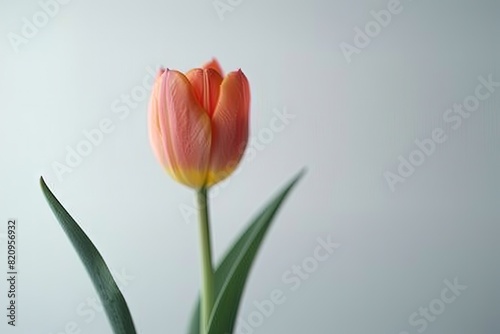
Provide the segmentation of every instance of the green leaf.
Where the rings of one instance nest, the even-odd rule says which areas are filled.
[[[283,202],[291,190],[303,175],[305,171],[301,171],[278,195],[276,195],[253,221],[228,252],[216,270],[214,286],[216,299],[209,325],[209,334],[228,334],[233,332],[240,301],[248,275],[258,250],[275,215]],[[198,298],[197,306],[190,323],[189,334],[200,334],[199,326],[200,316],[200,303]]]
[[[40,181],[40,185],[47,201],[64,231],[72,243],[85,267],[97,291],[112,327],[115,334],[135,334],[136,332],[127,304],[102,257],[92,242],[49,189],[41,176]]]

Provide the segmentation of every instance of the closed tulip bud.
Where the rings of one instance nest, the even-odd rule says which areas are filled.
[[[152,148],[161,165],[168,171],[175,180],[195,189],[211,186],[224,179],[234,171],[242,157],[248,140],[250,93],[248,80],[241,70],[234,71],[224,76],[218,62],[214,59],[203,67],[193,69],[185,74],[174,70],[160,70],[154,84],[149,107],[149,132]]]

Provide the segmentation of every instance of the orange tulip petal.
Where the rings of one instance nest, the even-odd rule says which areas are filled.
[[[248,140],[248,128],[250,101],[250,92],[248,80],[241,70],[229,73],[222,83],[219,101],[212,117],[212,143],[208,177],[207,184],[212,185],[222,180],[234,171],[242,157]]]
[[[224,73],[219,63],[216,58],[212,58],[212,60],[207,63],[204,66],[203,64],[203,69],[212,69],[218,72],[221,77],[225,76],[224,75]]]
[[[194,90],[197,99],[206,111],[210,117],[212,116],[216,107],[219,96],[220,88],[223,79],[219,73],[213,69],[209,68],[210,69],[194,69],[189,71],[186,75]]]
[[[169,143],[168,157],[172,168],[171,172],[177,180],[191,187],[200,187],[205,184],[211,144],[210,118],[197,101],[192,87],[187,78],[181,72],[168,70],[163,77],[161,89],[159,108],[160,112],[159,122],[163,141]]]
[[[165,73],[165,69],[160,69],[158,73],[152,89],[152,94],[149,103],[148,123],[149,131],[149,137],[152,148],[155,155],[160,164],[166,168],[171,169],[172,167],[168,158],[167,144],[164,140],[162,136],[159,121],[159,97],[162,79],[162,75]]]

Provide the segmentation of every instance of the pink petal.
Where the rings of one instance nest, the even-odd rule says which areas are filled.
[[[212,58],[212,60],[207,63],[204,66],[203,64],[203,69],[212,69],[218,72],[221,77],[225,76],[224,75],[224,73],[219,63],[216,58]]]
[[[165,69],[160,69],[158,73],[152,89],[151,97],[149,102],[148,123],[150,144],[157,159],[164,168],[171,169],[172,167],[168,158],[167,157],[167,151],[166,142],[163,137],[161,132],[159,120],[159,95],[162,81],[162,77],[165,72]]]
[[[222,83],[220,95],[218,104],[212,117],[212,143],[207,184],[212,185],[222,180],[234,171],[242,157],[248,140],[248,129],[250,102],[250,92],[248,80],[241,70],[229,73]]]
[[[188,72],[186,75],[194,90],[196,97],[200,104],[206,111],[211,118],[215,110],[219,96],[220,86],[223,80],[219,73],[214,70],[209,68],[210,69],[194,69]]]
[[[168,70],[163,77],[160,93],[159,116],[160,129],[164,142],[168,143],[167,149],[168,153],[167,157],[170,161],[171,171],[177,180],[191,187],[198,188],[205,184],[210,152],[211,140],[210,118],[198,102],[193,89],[187,78],[181,72]]]

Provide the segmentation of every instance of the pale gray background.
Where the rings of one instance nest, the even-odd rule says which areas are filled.
[[[274,288],[284,290],[287,300],[254,333],[382,334],[419,333],[407,321],[411,314],[440,296],[445,280],[455,278],[468,289],[426,328],[426,333],[500,333],[499,207],[500,195],[499,111],[500,89],[455,131],[442,121],[443,112],[475,91],[478,76],[491,74],[500,82],[500,1],[402,1],[403,11],[348,64],[340,49],[340,42],[353,43],[355,25],[361,27],[373,19],[369,11],[386,9],[388,1],[285,1],[243,0],[220,20],[211,0],[171,1],[73,1],[61,6],[58,13],[16,53],[8,38],[9,32],[20,33],[24,21],[42,9],[37,1],[2,0],[0,8],[0,145],[2,158],[0,166],[0,233],[5,233],[7,218],[16,217],[20,224],[20,267],[18,328],[8,328],[2,313],[1,333],[63,333],[67,323],[76,322],[81,333],[111,333],[103,312],[89,323],[75,309],[95,293],[82,265],[42,197],[37,178],[43,174],[51,188],[83,226],[111,267],[135,277],[123,290],[140,333],[184,333],[199,285],[198,233],[196,223],[185,222],[178,207],[191,204],[193,192],[171,180],[156,162],[148,144],[146,121],[147,101],[141,101],[123,121],[111,110],[111,103],[141,84],[148,68],[160,65],[185,71],[217,56],[225,70],[242,68],[250,80],[252,92],[251,136],[269,126],[274,110],[286,110],[296,117],[251,161],[244,161],[239,170],[213,200],[214,255],[218,258],[260,206],[304,165],[309,171],[280,213],[258,257],[247,286],[239,316],[246,319],[255,309],[252,302],[266,299]],[[382,174],[396,169],[399,155],[408,156],[415,148],[414,139],[428,137],[435,127],[442,127],[450,137],[406,182],[391,192]],[[83,138],[82,131],[96,127],[103,118],[110,118],[116,127],[84,161],[60,182],[52,168],[53,161],[65,162],[66,146],[75,147]],[[317,238],[330,236],[342,246],[295,291],[281,281],[282,273],[312,254]],[[5,309],[5,281],[1,278],[0,306]],[[5,240],[0,240],[1,254],[5,254]]]

